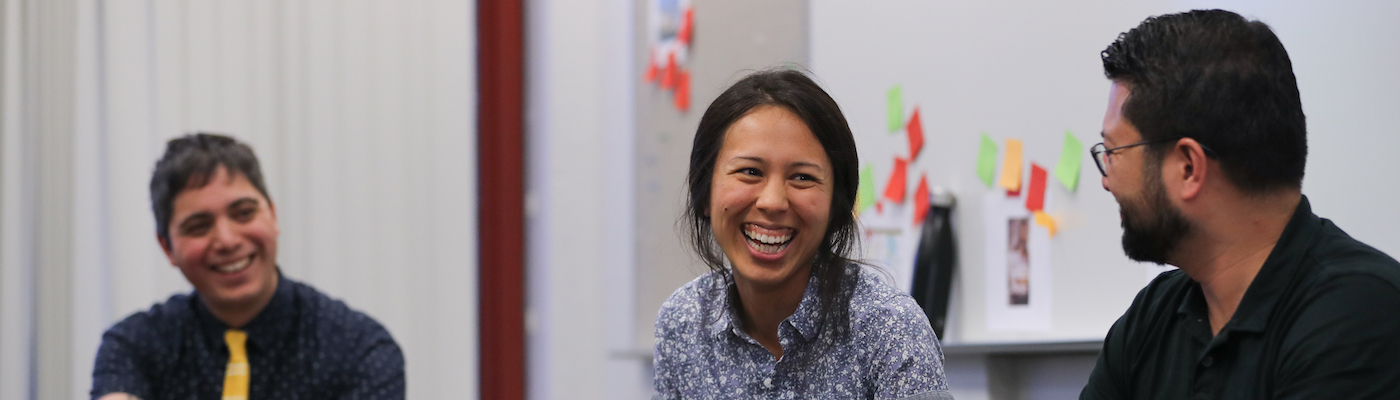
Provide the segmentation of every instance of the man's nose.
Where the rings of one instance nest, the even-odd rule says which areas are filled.
[[[238,246],[237,236],[231,222],[224,220],[215,221],[211,234],[211,245],[215,251],[226,252],[236,250]]]

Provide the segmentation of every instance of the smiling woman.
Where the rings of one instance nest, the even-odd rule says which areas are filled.
[[[941,349],[927,319],[912,298],[890,286],[849,258],[858,244],[852,210],[858,185],[858,162],[852,133],[836,102],[807,76],[793,70],[771,70],[751,74],[721,93],[703,115],[692,146],[685,220],[694,252],[713,270],[678,289],[661,308],[656,326],[654,385],[659,399],[706,397],[924,399],[948,398]]]

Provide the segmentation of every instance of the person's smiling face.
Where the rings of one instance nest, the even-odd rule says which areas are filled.
[[[726,132],[714,167],[708,213],[715,238],[732,265],[736,281],[761,289],[774,289],[791,285],[805,285],[817,251],[823,240],[829,222],[833,183],[832,167],[821,144],[805,123],[787,108],[761,105],[732,124]]]
[[[170,262],[179,269],[212,309],[236,312],[261,309],[271,298],[277,284],[276,258],[278,229],[272,204],[241,174],[230,174],[228,168],[220,166],[213,172],[204,186],[199,188],[186,188],[174,198],[169,238],[161,243]]]

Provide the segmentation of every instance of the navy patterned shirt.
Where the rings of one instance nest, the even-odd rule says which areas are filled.
[[[839,286],[844,298],[850,299],[846,312],[831,313],[831,323],[823,323],[815,275],[810,279],[796,312],[779,325],[778,334],[784,355],[779,360],[740,328],[737,290],[729,271],[708,272],[677,290],[662,306],[655,327],[654,374],[655,399],[717,399],[738,398],[793,399],[952,399],[947,390],[940,346],[925,315],[913,299],[856,265],[847,267]]]
[[[278,285],[268,305],[242,329],[248,334],[247,351],[251,373],[249,399],[403,399],[405,395],[404,361],[401,350],[385,328],[365,314],[356,311],[306,285],[279,275]],[[103,336],[93,372],[92,398],[122,391],[144,400],[187,399],[220,400],[229,353],[223,334],[230,328],[212,315],[196,293],[177,295],[147,310],[132,315],[110,328]]]

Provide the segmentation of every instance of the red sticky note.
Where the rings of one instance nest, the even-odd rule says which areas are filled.
[[[675,86],[676,74],[678,67],[676,62],[674,53],[669,53],[667,64],[663,69],[660,86],[664,89],[671,89]]]
[[[910,160],[916,160],[921,151],[924,140],[919,111],[915,106],[911,117],[906,126],[910,149]]]
[[[915,209],[914,220],[915,225],[921,224],[929,211],[930,196],[930,192],[926,178],[926,174],[922,174],[914,198],[914,205]]]
[[[1047,171],[1037,164],[1031,163],[1031,177],[1029,185],[1029,191],[1027,197],[1026,206],[1029,211],[1038,211],[1043,210]]]
[[[691,39],[693,27],[693,7],[687,7],[684,11],[677,35],[678,41],[683,44],[688,45]]]
[[[885,198],[897,204],[904,202],[905,198],[906,190],[907,160],[895,157],[895,163],[894,168],[888,181],[884,195]]]
[[[647,82],[655,82],[658,77],[658,67],[655,61],[655,52],[654,48],[651,52],[651,56],[647,60],[648,65],[644,77]]]
[[[685,111],[688,109],[689,101],[690,77],[689,72],[682,69],[678,69],[676,87],[673,98],[675,107],[680,111]]]

